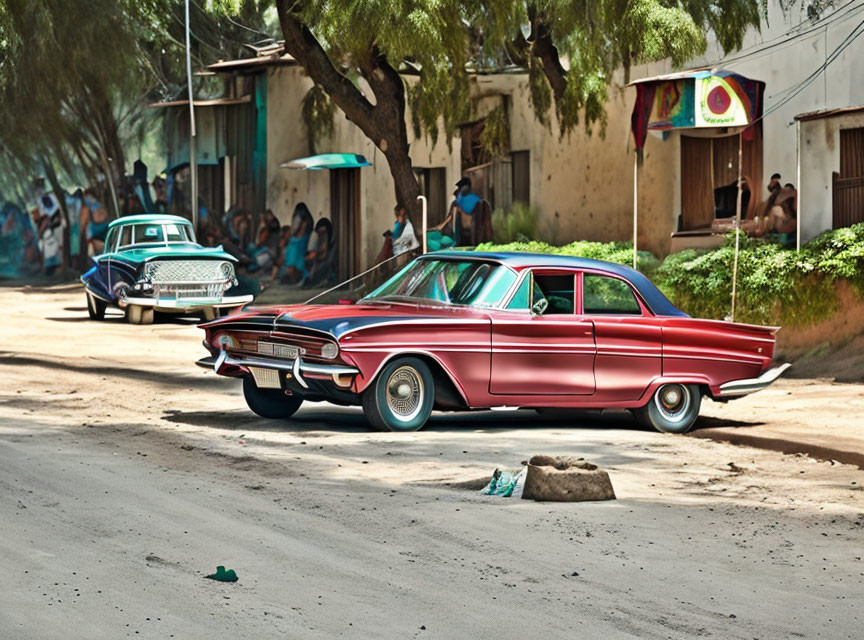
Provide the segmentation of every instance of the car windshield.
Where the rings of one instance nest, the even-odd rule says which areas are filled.
[[[134,224],[124,225],[120,232],[119,247],[123,248],[135,245],[195,242],[191,225],[170,223],[149,223],[147,224]]]
[[[499,304],[516,279],[516,273],[508,267],[490,261],[463,259],[416,259],[360,302],[390,301],[403,299],[431,301],[439,303],[480,307],[492,307]]]

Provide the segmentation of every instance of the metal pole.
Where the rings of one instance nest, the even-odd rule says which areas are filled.
[[[109,166],[110,159],[105,154],[100,144],[99,148],[99,152],[102,158],[103,165],[111,196],[114,209],[115,219],[120,217],[120,211],[113,179],[111,166]]]
[[[735,316],[737,281],[737,273],[739,252],[742,194],[743,187],[742,183],[743,129],[739,134],[738,165],[738,184],[736,208],[736,216],[734,228],[735,234],[735,242],[732,287],[731,316],[731,321],[734,322]]]
[[[192,79],[190,35],[190,0],[185,0],[185,27],[187,82],[189,105],[190,127],[189,156],[191,189],[190,200],[193,228],[198,232],[198,194],[197,173],[196,140],[196,128],[194,108],[194,101]]]
[[[428,205],[427,198],[422,195],[417,196],[417,200],[421,201],[422,207],[422,246],[423,254],[428,253],[427,240],[428,214]]]
[[[801,190],[802,185],[801,180],[801,120],[796,120],[796,162],[797,166],[796,183],[796,209],[799,207]],[[800,252],[801,244],[801,231],[800,210],[796,210],[796,238],[796,252]]]
[[[638,211],[638,150],[634,155],[633,194],[633,268],[637,269],[637,253]]]

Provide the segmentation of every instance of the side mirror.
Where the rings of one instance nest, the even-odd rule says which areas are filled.
[[[545,298],[541,298],[532,305],[531,309],[531,313],[538,316],[542,315],[548,308],[549,304],[548,300]]]

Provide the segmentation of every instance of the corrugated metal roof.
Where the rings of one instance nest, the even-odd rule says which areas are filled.
[[[794,117],[795,120],[806,121],[822,119],[845,114],[849,114],[864,111],[864,105],[859,106],[854,106],[831,109],[826,109],[799,114]]]

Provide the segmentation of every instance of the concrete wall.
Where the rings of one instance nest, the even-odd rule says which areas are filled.
[[[530,151],[532,204],[539,210],[538,238],[559,244],[579,240],[606,241],[632,239],[634,150],[630,128],[630,116],[635,98],[635,90],[622,87],[623,78],[618,75],[610,88],[605,132],[596,124],[590,134],[582,125],[562,138],[553,115],[549,130],[539,123],[530,102],[527,75],[506,74],[494,76],[482,76],[477,79],[477,91],[511,96],[511,148],[515,151],[526,150]],[[677,168],[679,143],[677,135],[663,137],[650,135],[646,144],[643,162],[639,169],[639,246],[662,255],[668,252],[670,233],[675,229],[680,191]],[[666,68],[655,64],[652,72],[663,73]]]
[[[302,171],[280,168],[280,163],[310,155],[308,140],[300,115],[301,101],[312,84],[300,67],[279,67],[268,69],[268,99],[267,122],[268,133],[267,190],[267,205],[284,224],[289,224],[294,207],[303,200],[316,220],[320,217],[330,217],[330,171]],[[363,154],[373,165],[360,170],[360,204],[359,231],[361,235],[361,266],[371,266],[381,247],[383,231],[393,227],[394,187],[386,160],[370,140],[337,109],[332,138],[318,142],[316,153],[341,152]],[[427,139],[412,141],[411,156],[414,167],[446,167],[448,182],[455,183],[460,172],[458,140],[454,141],[452,152],[443,139],[433,146]],[[367,96],[372,94],[366,86]]]
[[[844,129],[864,127],[864,114],[860,112],[801,122],[801,187],[799,195],[799,211],[804,212],[798,216],[801,227],[802,241],[808,240],[822,232],[832,228],[832,173],[840,170],[840,131]]]

